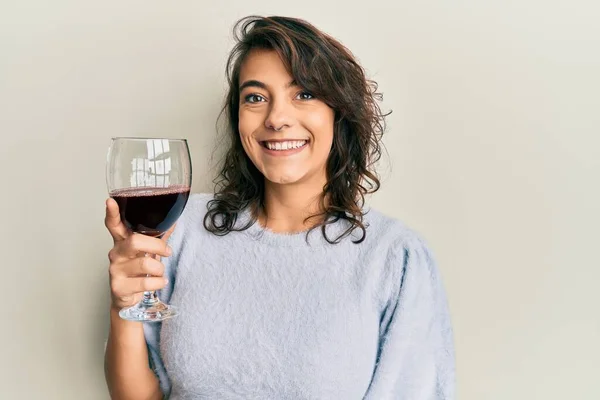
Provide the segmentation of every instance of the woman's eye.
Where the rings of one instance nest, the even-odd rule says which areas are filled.
[[[261,96],[256,94],[252,94],[245,96],[244,101],[250,103],[254,103],[261,102],[265,101],[264,97]]]
[[[302,92],[300,92],[297,96],[298,99],[303,100],[309,100],[314,98],[314,97],[311,93],[304,91]]]

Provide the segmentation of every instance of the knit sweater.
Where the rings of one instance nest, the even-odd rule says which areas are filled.
[[[414,400],[455,399],[455,369],[453,336],[445,292],[432,252],[420,236],[401,222],[372,209],[365,209],[366,239],[360,244],[352,243],[361,236],[358,230],[337,244],[328,244],[319,228],[312,231],[293,234],[276,233],[256,223],[246,230],[218,236],[204,229],[203,220],[212,194],[194,194],[190,199],[169,241],[174,255],[163,260],[170,283],[158,293],[162,300],[177,307],[180,315],[160,323],[144,323],[144,330],[151,366],[157,375],[163,392],[168,399],[266,400],[293,399],[378,400],[399,399]],[[334,239],[349,226],[347,221],[341,220],[327,227],[328,237]],[[252,217],[247,210],[239,214],[239,227]]]

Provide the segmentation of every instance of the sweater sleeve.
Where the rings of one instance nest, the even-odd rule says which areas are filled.
[[[177,277],[177,268],[186,239],[186,231],[191,224],[189,221],[194,211],[198,206],[197,203],[203,199],[202,195],[195,194],[191,196],[185,209],[178,221],[175,230],[169,238],[167,242],[173,251],[172,255],[166,258],[162,258],[161,261],[165,267],[164,277],[169,281],[166,287],[161,290],[157,291],[159,299],[169,305]],[[160,347],[160,338],[162,322],[145,322],[143,328],[148,351],[149,365],[159,380],[161,390],[165,398],[169,397],[171,389],[171,383],[161,356]]]
[[[363,400],[386,400],[399,399],[422,400],[450,400],[455,398],[455,361],[453,335],[445,291],[436,264],[428,247],[416,234],[412,234],[394,249],[395,254],[392,258],[392,275],[393,283],[390,297],[383,311],[380,321],[380,332],[378,356],[371,384]]]
[[[144,334],[147,345],[149,361],[149,365],[159,380],[160,385],[164,398],[168,398],[171,385],[160,352],[160,335],[162,322],[143,322]],[[169,281],[168,285],[161,290],[157,291],[159,299],[165,303],[169,303],[175,279],[175,270],[174,266],[177,265],[177,259],[179,254],[170,237],[168,243],[173,249],[173,255],[168,258],[163,258],[162,261],[165,266],[165,271],[164,275]]]

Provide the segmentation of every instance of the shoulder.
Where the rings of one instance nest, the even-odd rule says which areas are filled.
[[[376,210],[370,210],[370,229],[373,228],[371,234],[373,243],[381,243],[379,250],[386,253],[385,266],[388,288],[387,292],[391,298],[396,298],[400,294],[401,288],[429,293],[432,299],[444,290],[441,281],[441,275],[433,252],[428,242],[418,230],[408,226],[400,220],[386,215]]]
[[[189,213],[201,213],[203,217],[206,212],[208,204],[210,200],[214,199],[214,193],[194,193],[189,196],[188,202],[186,206],[186,211],[189,211]]]
[[[189,221],[195,221],[202,220],[206,214],[209,201],[214,198],[214,193],[194,193],[190,195],[185,208],[180,219],[185,225]]]
[[[367,231],[367,235],[368,241],[372,244],[380,244],[395,250],[401,250],[420,248],[428,250],[429,246],[421,232],[413,227],[409,226],[402,220],[388,215],[376,209],[370,208],[366,212],[364,222],[368,224]]]
[[[200,231],[203,226],[203,220],[207,210],[208,202],[215,196],[211,193],[192,193],[189,197],[185,207],[179,219],[178,219],[176,227],[170,240],[170,244],[176,247],[185,238],[196,231]]]
[[[407,273],[424,281],[435,278],[438,274],[437,265],[434,254],[428,242],[418,230],[405,224],[402,220],[389,216],[377,210],[370,209],[364,220],[370,225],[367,229],[367,238],[371,248],[378,253],[385,254],[385,268],[390,279],[395,282],[399,282]]]

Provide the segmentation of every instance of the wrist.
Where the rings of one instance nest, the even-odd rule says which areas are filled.
[[[114,314],[117,315],[117,317],[120,311],[123,307],[120,305],[118,305],[111,301],[110,308],[110,312],[112,316]]]

